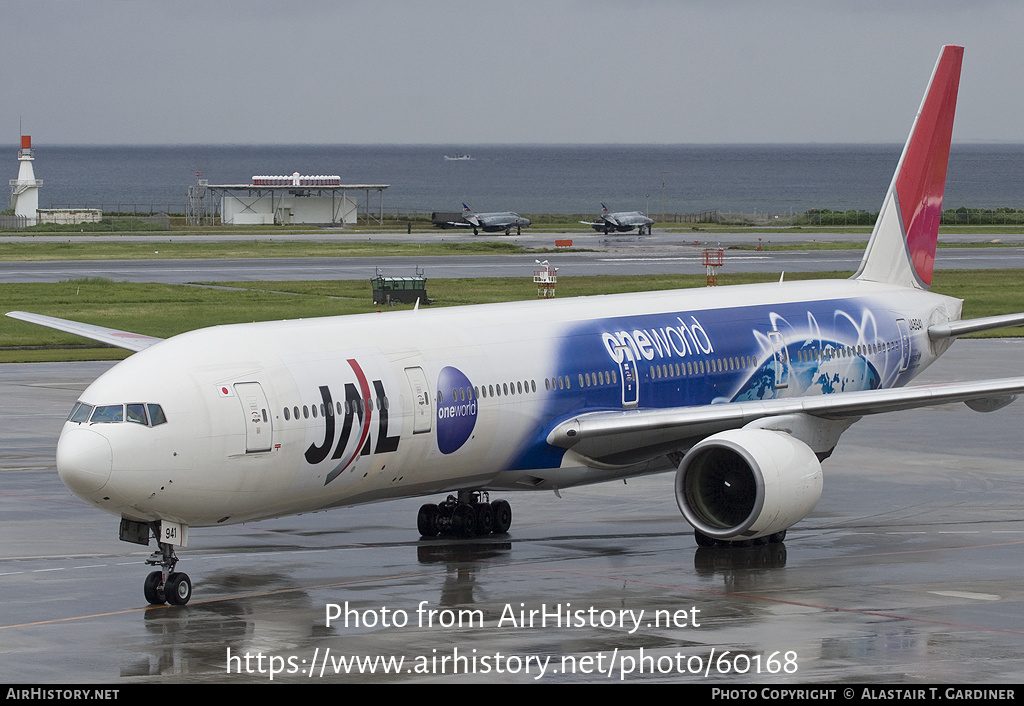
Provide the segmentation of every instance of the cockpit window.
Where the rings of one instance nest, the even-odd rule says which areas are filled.
[[[156,426],[168,422],[161,407],[159,404],[148,404],[147,406],[152,426]]]
[[[83,423],[89,419],[89,416],[93,409],[94,406],[79,402],[78,401],[70,414],[68,420],[72,422]]]
[[[147,425],[147,420],[145,410],[145,405],[140,403],[134,404],[126,404],[126,421]]]
[[[69,414],[68,421],[78,423],[118,423],[126,421],[147,426],[156,426],[168,422],[160,404],[135,403],[94,406],[78,401]]]
[[[90,419],[90,423],[113,423],[122,422],[124,413],[123,409],[123,405],[112,405],[96,406]]]

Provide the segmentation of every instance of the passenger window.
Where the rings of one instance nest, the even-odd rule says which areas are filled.
[[[289,410],[286,406],[283,411],[284,417],[286,421],[290,420],[290,414]]]
[[[141,404],[126,404],[127,412],[126,417],[127,421],[146,425],[147,423],[145,409],[145,405]]]

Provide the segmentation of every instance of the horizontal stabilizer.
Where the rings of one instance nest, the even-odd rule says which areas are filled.
[[[928,327],[928,335],[931,341],[935,341],[978,332],[1003,328],[1024,326],[1024,313],[1019,313],[956,321],[935,325]]]
[[[59,318],[25,312],[15,311],[5,314],[9,317],[40,325],[46,327],[74,334],[117,347],[137,352],[149,347],[163,340],[155,337],[98,326]]]

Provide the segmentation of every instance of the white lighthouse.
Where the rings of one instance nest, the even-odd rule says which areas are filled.
[[[21,136],[21,148],[18,154],[19,168],[18,179],[10,180],[11,190],[11,205],[16,215],[26,217],[28,226],[36,225],[38,216],[38,189],[43,183],[41,179],[36,179],[32,164],[34,160],[30,136]]]

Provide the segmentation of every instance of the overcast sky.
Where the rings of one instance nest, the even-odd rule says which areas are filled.
[[[164,0],[2,0],[0,143],[18,144],[19,123],[37,144],[360,143],[722,143],[903,142],[942,43],[966,46],[954,140],[1024,142],[1024,3],[1017,0],[863,0],[846,2],[733,0],[336,0]]]

